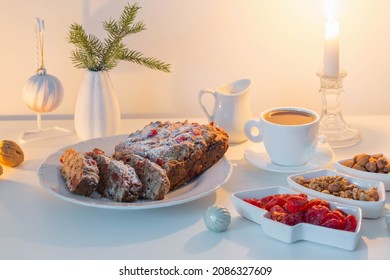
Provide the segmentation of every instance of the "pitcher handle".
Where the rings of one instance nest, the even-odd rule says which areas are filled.
[[[208,93],[212,95],[214,99],[214,102],[216,102],[216,98],[215,93],[212,89],[203,89],[199,92],[198,97],[198,101],[201,107],[205,113],[207,117],[210,122],[214,121],[215,116],[214,113],[214,111],[211,115],[207,110],[205,106],[204,106],[202,102],[202,98],[204,94]]]

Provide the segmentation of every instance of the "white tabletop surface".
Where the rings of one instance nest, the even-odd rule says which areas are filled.
[[[164,208],[143,210],[125,210],[103,209],[80,205],[59,199],[46,191],[38,184],[37,169],[46,157],[64,147],[81,141],[74,135],[29,143],[21,145],[25,153],[25,162],[16,168],[4,167],[4,173],[0,178],[0,259],[177,259],[371,259],[390,259],[390,230],[386,225],[384,216],[376,220],[363,219],[361,237],[355,251],[349,251],[306,241],[287,244],[266,236],[260,226],[245,219],[237,214],[231,201],[231,194],[236,191],[273,186],[287,186],[286,178],[289,174],[264,171],[253,166],[244,159],[244,150],[253,144],[248,141],[238,145],[231,145],[225,157],[233,164],[233,171],[228,181],[214,193],[189,203]],[[347,148],[335,149],[336,160],[349,157],[358,153],[382,152],[390,154],[390,116],[355,116],[346,118],[348,123],[361,131],[363,140],[358,144]],[[220,233],[210,232],[204,225],[203,216],[207,208],[215,203],[226,207],[232,215],[232,221],[227,231]],[[3,120],[0,124],[0,139],[9,139],[17,142],[21,133],[26,130],[34,129],[36,125],[35,121]],[[141,128],[153,120],[147,119],[122,120],[121,133],[126,134]],[[69,120],[53,121],[43,120],[43,127],[56,126],[73,129],[73,121]],[[390,209],[390,197],[387,191],[386,208]],[[332,163],[328,167],[333,168]]]

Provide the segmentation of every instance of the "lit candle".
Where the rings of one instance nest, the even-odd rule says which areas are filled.
[[[337,77],[339,74],[339,24],[334,18],[334,9],[332,9],[330,5],[329,8],[328,20],[325,25],[325,36],[324,59],[324,75],[330,77]]]

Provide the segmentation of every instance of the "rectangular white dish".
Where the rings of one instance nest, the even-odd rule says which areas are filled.
[[[363,171],[351,168],[344,165],[341,163],[347,160],[353,160],[353,158],[348,158],[350,159],[346,159],[340,160],[334,163],[334,166],[336,170],[340,172],[348,175],[366,179],[371,180],[379,181],[383,182],[385,187],[385,191],[390,191],[390,174],[378,173]],[[382,153],[385,158],[388,159],[390,158],[386,155]]]
[[[290,188],[298,192],[304,193],[310,196],[320,198],[326,200],[353,206],[358,207],[362,209],[362,218],[379,218],[382,214],[384,210],[386,194],[383,182],[354,177],[340,172],[328,169],[322,169],[320,170],[300,173],[291,175],[287,177],[287,181]],[[306,179],[311,179],[320,177],[325,176],[338,176],[336,175],[342,176],[350,182],[356,185],[363,190],[367,190],[374,185],[377,189],[379,196],[379,201],[362,201],[344,198],[319,192],[308,188],[297,183],[292,179],[298,176],[302,176]]]
[[[362,221],[361,209],[356,207],[330,202],[331,209],[336,207],[344,212],[355,216],[357,223],[356,228],[354,232],[334,229],[306,223],[301,223],[291,226],[275,221],[270,219],[270,213],[264,209],[258,207],[244,201],[245,198],[262,198],[270,195],[279,194],[293,194],[298,192],[288,188],[279,186],[271,187],[237,192],[232,194],[232,200],[237,211],[240,215],[252,221],[261,225],[266,235],[287,243],[293,243],[300,240],[305,240],[348,250],[355,250],[361,235],[361,219]],[[308,196],[309,201],[314,198]]]

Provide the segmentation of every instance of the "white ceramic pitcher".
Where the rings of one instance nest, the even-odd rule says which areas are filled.
[[[198,100],[201,107],[210,121],[227,132],[229,136],[229,143],[240,143],[248,139],[244,130],[245,123],[253,117],[250,106],[249,99],[249,94],[251,87],[251,79],[241,79],[218,87],[214,90],[210,89],[202,89],[198,95]],[[207,110],[203,103],[203,98],[204,94],[211,94],[214,99],[214,105],[212,113]]]

